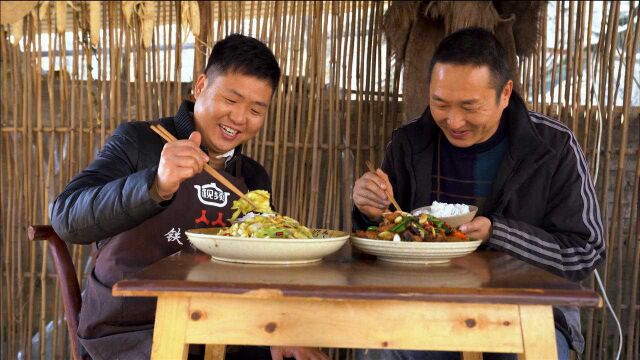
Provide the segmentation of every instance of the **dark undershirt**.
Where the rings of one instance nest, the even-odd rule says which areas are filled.
[[[484,202],[491,192],[493,182],[500,164],[508,148],[507,125],[503,114],[499,127],[489,139],[481,143],[465,148],[456,147],[449,142],[444,134],[440,133],[434,153],[432,172],[432,190],[430,203],[434,201],[450,203],[460,203],[477,206],[482,209]]]

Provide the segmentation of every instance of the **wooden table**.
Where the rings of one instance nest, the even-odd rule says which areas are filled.
[[[186,359],[188,344],[219,344],[316,346],[331,348],[380,348],[519,353],[522,359],[557,359],[552,305],[601,307],[601,298],[592,291],[504,254],[492,252],[477,252],[446,265],[432,266],[397,265],[369,259],[340,259],[302,266],[269,266],[234,264],[210,261],[208,255],[179,253],[158,262],[132,277],[119,282],[113,288],[114,296],[145,296],[158,297],[152,353],[152,359]],[[208,356],[224,347],[207,346]]]

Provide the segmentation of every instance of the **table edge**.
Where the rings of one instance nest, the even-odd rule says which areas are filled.
[[[497,304],[571,306],[600,308],[604,305],[602,299],[596,292],[567,290],[554,290],[552,294],[544,293],[538,289],[527,289],[495,288],[478,293],[477,289],[456,289],[455,293],[442,292],[444,288],[430,288],[420,293],[411,290],[390,292],[370,290],[365,294],[353,286],[350,290],[340,287],[302,287],[284,289],[263,284],[248,284],[232,287],[227,284],[216,287],[209,284],[206,289],[194,289],[193,283],[187,289],[181,281],[165,281],[160,285],[150,285],[148,281],[136,280],[121,280],[113,286],[112,292],[114,296],[156,297],[171,295],[190,296],[226,295],[248,298],[278,298],[287,297],[336,300],[389,300]]]

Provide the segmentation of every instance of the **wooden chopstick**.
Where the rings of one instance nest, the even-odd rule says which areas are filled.
[[[402,210],[397,202],[394,197],[392,189],[387,188],[385,191],[390,200],[396,209],[398,211],[402,211]],[[366,165],[371,172],[375,173],[375,170],[369,160],[366,160]]]
[[[216,170],[206,163],[204,166],[204,170],[236,194],[248,202],[252,206],[257,209],[257,206],[240,190]],[[151,129],[163,138],[167,142],[172,142],[178,140],[167,130],[161,125],[152,124]]]

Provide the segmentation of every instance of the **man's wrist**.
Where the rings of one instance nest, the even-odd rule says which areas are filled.
[[[165,201],[169,200],[173,197],[172,196],[166,197],[166,198],[161,195],[160,194],[158,190],[157,181],[157,177],[156,177],[153,182],[149,190],[150,197],[158,204]]]

